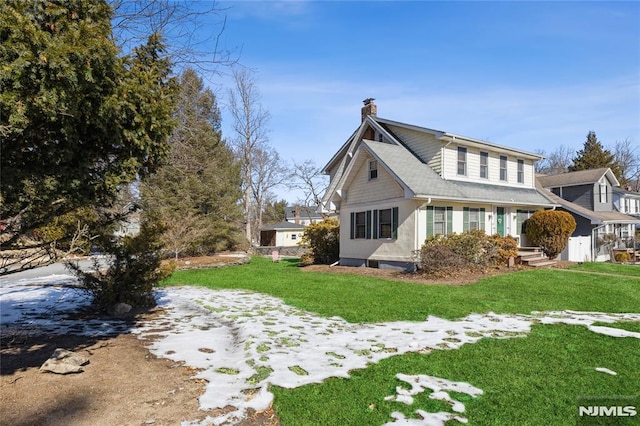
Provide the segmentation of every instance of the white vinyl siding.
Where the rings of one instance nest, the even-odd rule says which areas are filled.
[[[448,146],[443,149],[444,159],[443,178],[447,179],[472,181],[476,182],[481,178],[483,183],[523,187],[535,187],[534,182],[535,172],[532,159],[520,159],[521,163],[521,174],[518,173],[518,159],[501,153],[478,149],[471,147],[467,147],[466,166],[467,164],[466,176],[458,175],[458,153],[457,146]],[[487,179],[481,173],[482,167],[481,152],[489,153],[486,159],[487,163]],[[501,180],[501,157],[506,158],[505,170],[507,180]],[[522,178],[522,182],[517,182],[518,177]]]
[[[395,135],[402,140],[404,144],[408,147],[410,151],[429,165],[436,173],[441,174],[441,152],[442,142],[432,135],[418,132],[413,130],[392,126],[392,130]]]
[[[369,180],[369,159],[358,166],[356,172],[352,174],[352,178],[346,183],[345,187],[347,190],[345,204],[351,204],[362,203],[376,200],[380,200],[396,198],[404,196],[404,191],[388,172],[378,162],[377,175],[377,179]]]

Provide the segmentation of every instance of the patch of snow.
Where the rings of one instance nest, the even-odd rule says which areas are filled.
[[[483,391],[465,382],[455,382],[445,379],[437,377],[425,375],[413,375],[397,374],[396,377],[400,380],[410,385],[410,390],[403,387],[397,387],[395,396],[392,395],[384,398],[388,401],[394,401],[401,402],[410,405],[414,402],[412,397],[427,390],[433,391],[428,395],[430,399],[445,401],[452,406],[452,410],[456,413],[464,413],[465,407],[463,403],[454,399],[449,395],[448,391],[453,391],[459,393],[464,393],[473,397],[476,397],[483,394]],[[443,425],[447,421],[454,419],[466,423],[467,419],[452,413],[443,412],[433,413],[428,413],[423,410],[416,411],[425,421],[418,424]],[[394,413],[394,421],[386,424],[412,424],[413,419],[407,419],[402,415],[398,416],[399,413]]]
[[[602,326],[597,326],[589,325],[588,329],[596,333],[597,333],[613,337],[634,337],[640,339],[640,333],[617,328]]]
[[[595,368],[596,371],[605,373],[616,376],[618,374],[614,371],[607,368],[602,367],[599,367]]]

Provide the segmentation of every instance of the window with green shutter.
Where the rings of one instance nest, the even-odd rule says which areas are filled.
[[[427,206],[427,237],[433,236],[437,234],[447,235],[452,233],[453,225],[453,207]]]
[[[463,231],[467,231],[476,229],[485,230],[485,208],[474,208],[464,207],[463,210]]]

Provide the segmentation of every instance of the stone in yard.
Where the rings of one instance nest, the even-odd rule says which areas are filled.
[[[125,315],[131,311],[132,307],[131,305],[121,302],[115,304],[110,308],[109,313],[111,315],[116,317],[120,317]]]
[[[50,372],[58,374],[62,374],[79,373],[85,370],[81,367],[89,363],[89,359],[70,351],[59,348],[54,351],[52,356],[40,367],[40,372]]]

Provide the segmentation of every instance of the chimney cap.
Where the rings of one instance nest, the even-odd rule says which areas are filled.
[[[376,98],[368,98],[364,100],[363,101],[364,105],[368,105],[372,103],[375,99]]]

